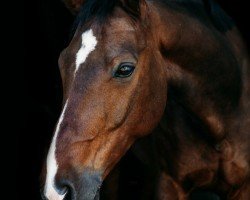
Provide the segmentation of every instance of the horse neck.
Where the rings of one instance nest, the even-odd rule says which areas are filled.
[[[161,8],[156,6],[158,10],[158,18],[160,22],[156,25],[161,28],[159,37],[160,47],[159,47],[164,59],[169,88],[168,97],[171,101],[175,101],[175,106],[180,106],[201,122],[212,136],[214,140],[219,141],[227,137],[233,137],[239,128],[242,134],[238,134],[241,138],[250,127],[249,119],[250,115],[250,72],[249,63],[240,37],[235,28],[224,33],[220,32],[214,28],[209,27],[198,20],[176,11],[172,11],[168,8]]]

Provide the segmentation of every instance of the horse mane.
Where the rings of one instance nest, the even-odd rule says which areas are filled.
[[[78,14],[75,19],[71,28],[71,31],[69,37],[69,39],[70,41],[73,37],[76,30],[78,26],[84,24],[94,18],[100,23],[98,24],[102,24],[112,12],[114,8],[117,4],[119,0],[85,0],[83,5],[82,5]]]
[[[188,9],[191,13],[201,9],[206,12],[212,23],[216,29],[222,32],[225,32],[235,26],[234,22],[217,3],[213,0],[154,0],[155,2],[160,1],[158,2],[171,3],[176,3],[182,5]],[[115,6],[119,4],[121,7],[120,0],[85,0],[75,21],[73,27],[73,32],[79,24],[84,24],[94,18],[101,24],[104,23],[107,18],[112,12]]]
[[[81,8],[80,11],[77,16],[74,25],[83,24],[88,21],[94,18],[99,22],[101,23],[104,22],[108,15],[109,16],[111,14],[115,6],[118,4],[119,0],[85,0],[84,3]]]

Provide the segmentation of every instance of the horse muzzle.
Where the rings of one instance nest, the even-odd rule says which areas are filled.
[[[47,197],[46,194],[42,195],[44,200],[95,200],[99,200],[99,196],[100,188],[102,184],[102,172],[90,170],[84,170],[84,173],[81,175],[74,175],[74,177],[69,179],[64,178],[60,179],[61,178],[57,177],[56,182],[54,186],[55,190],[61,197],[64,196],[64,198],[54,197]]]

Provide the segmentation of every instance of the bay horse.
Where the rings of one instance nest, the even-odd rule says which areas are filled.
[[[232,20],[213,0],[65,0],[67,7],[77,16],[75,33],[69,45],[60,55],[59,63],[63,86],[64,99],[62,112],[57,124],[46,161],[46,173],[43,193],[45,199],[54,200],[72,199],[77,200],[99,200],[99,192],[103,181],[131,146],[142,138],[149,136],[149,142],[139,142],[134,153],[141,159],[157,168],[157,181],[154,198],[162,200],[188,200],[192,191],[199,188],[214,191],[223,199],[234,200],[250,200],[250,192],[250,70],[248,54],[243,40]]]

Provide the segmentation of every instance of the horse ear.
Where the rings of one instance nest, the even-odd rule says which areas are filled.
[[[121,2],[126,11],[130,12],[133,15],[137,17],[143,16],[145,14],[146,2],[145,0],[121,0]]]
[[[71,13],[75,14],[78,13],[85,0],[63,0],[63,1],[68,9],[72,12]]]

